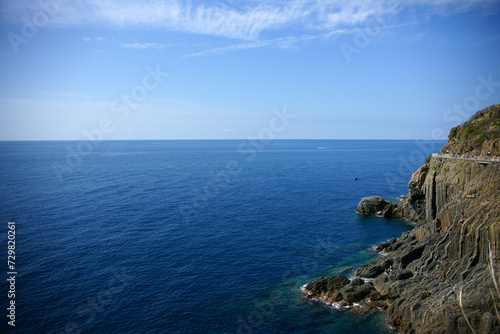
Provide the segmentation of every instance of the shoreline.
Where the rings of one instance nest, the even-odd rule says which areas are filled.
[[[412,333],[419,332],[433,334],[456,333],[500,333],[500,260],[500,167],[498,163],[485,163],[479,160],[445,159],[439,156],[430,157],[414,172],[408,184],[408,195],[400,197],[401,203],[389,202],[378,196],[365,197],[359,202],[356,212],[362,215],[379,215],[384,218],[396,217],[407,221],[414,227],[397,238],[393,238],[375,248],[380,257],[356,270],[352,279],[342,275],[325,278],[321,277],[307,284],[303,289],[306,300],[319,300],[329,304],[381,311],[386,315],[388,324],[401,333]],[[441,150],[454,152],[470,146],[477,155],[485,151],[495,155],[500,155],[499,141],[480,141],[475,139],[491,131],[491,138],[500,130],[500,104],[478,112],[462,125],[452,129],[449,140]],[[360,277],[373,279],[366,281]]]

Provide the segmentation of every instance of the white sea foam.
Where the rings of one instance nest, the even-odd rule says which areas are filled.
[[[350,276],[347,278],[351,281],[357,278],[361,278],[365,283],[369,282],[373,282],[374,280],[373,278],[369,278],[354,276]]]

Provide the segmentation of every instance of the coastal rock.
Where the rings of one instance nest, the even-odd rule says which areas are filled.
[[[322,298],[329,303],[340,302],[346,305],[351,305],[356,302],[362,301],[371,296],[376,300],[380,300],[380,295],[371,282],[365,283],[363,279],[359,278],[354,278],[351,282],[344,276],[341,275],[328,278],[320,277],[315,281],[308,284],[305,288],[305,290],[308,294],[307,299],[315,299]]]
[[[378,276],[384,272],[386,268],[383,267],[378,265],[368,265],[359,269],[356,273],[356,275],[367,278],[374,278]]]
[[[402,205],[398,203],[391,203],[388,205],[382,210],[381,215],[382,217],[387,218],[395,217],[398,218],[403,217],[404,214]]]
[[[389,323],[402,333],[427,333],[432,334],[455,333],[500,333],[500,317],[497,312],[500,308],[500,200],[500,162],[434,157],[429,159],[412,176],[408,186],[409,192],[398,205],[375,196],[362,199],[356,211],[361,214],[369,214],[381,211],[384,217],[398,216],[414,222],[415,228],[377,247],[377,251],[384,252],[385,256],[357,270],[355,275],[375,279],[371,282],[362,284],[357,278],[336,290],[338,300],[342,296],[344,303],[359,302],[366,298],[371,298],[366,307],[378,307],[386,310]],[[500,104],[476,113],[469,121],[451,131],[448,142],[440,152],[469,153],[463,151],[470,147],[476,155],[494,154],[500,156]],[[392,266],[392,271],[385,271]]]
[[[375,248],[375,251],[379,252],[383,251],[388,247],[392,245],[396,242],[396,238],[391,238],[389,241],[384,243],[380,245]]]
[[[368,215],[376,213],[383,210],[386,206],[387,206],[392,203],[391,202],[384,200],[382,197],[378,196],[369,196],[371,197],[366,197],[362,198],[357,207],[356,212],[363,215]]]
[[[348,287],[342,290],[342,295],[344,300],[348,303],[352,303],[360,301],[368,297],[372,291],[374,286],[370,283],[366,283],[358,286]]]
[[[324,295],[328,293],[333,296],[336,291],[342,288],[350,283],[349,279],[342,275],[338,275],[340,276],[335,276],[327,278],[321,277],[314,281],[306,285],[305,289],[311,296],[311,298],[316,298]]]
[[[357,270],[355,274],[360,277],[369,278],[374,278],[385,272],[385,270],[390,268],[390,267],[393,263],[393,258],[381,257],[373,262],[372,264],[366,265]]]
[[[409,270],[397,270],[399,271],[395,271],[394,274],[396,278],[396,280],[403,280],[408,279],[412,277],[413,277],[413,273]]]

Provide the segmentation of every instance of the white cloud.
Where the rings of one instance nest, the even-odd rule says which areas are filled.
[[[308,35],[297,37],[293,36],[289,36],[281,38],[248,42],[242,43],[206,50],[200,52],[189,54],[184,57],[196,57],[207,56],[225,53],[240,50],[256,48],[266,47],[270,46],[282,48],[289,48],[297,43],[315,39],[326,39],[334,35],[342,34],[346,31],[343,30],[339,30],[317,35]]]
[[[55,0],[43,2],[27,0],[3,0],[2,5],[2,14],[5,21],[9,22],[22,23],[21,17],[33,18],[36,13],[45,12],[49,17],[49,24],[55,27],[80,26],[123,28],[156,29],[226,37],[247,40],[257,40],[264,32],[277,31],[284,28],[290,28],[301,33],[316,31],[327,31],[347,28],[365,23],[374,17],[390,13],[395,14],[407,8],[414,7],[423,15],[447,15],[457,12],[462,12],[478,7],[494,8],[499,0],[354,0],[350,1],[340,0],[295,0],[291,1],[277,0],[256,0],[248,2],[225,0],[194,4],[190,1],[170,0],[153,0],[149,1],[131,0],[75,0],[60,4]],[[95,41],[104,41],[99,37],[95,37]],[[53,5],[42,7],[42,3]]]
[[[102,37],[98,36],[94,37],[84,37],[82,38],[84,42],[92,42],[90,41],[102,42],[106,41],[106,39]]]
[[[292,28],[297,31],[312,30],[329,31],[333,29],[349,28],[349,26],[362,24],[375,16],[398,12],[409,7],[416,7],[424,13],[448,15],[454,12],[466,11],[481,6],[494,7],[498,0],[408,0],[404,1],[400,0],[296,0],[292,1],[276,0],[256,0],[245,3],[227,0],[227,4],[223,1],[215,1],[209,4],[203,3],[194,4],[190,1],[168,0],[153,0],[148,2],[136,0],[75,0],[60,4],[55,0],[43,2],[24,0],[4,0],[2,4],[2,14],[5,21],[20,23],[23,17],[32,18],[35,13],[42,11],[47,13],[51,26],[106,26],[117,28],[157,29],[227,37],[248,40],[255,40],[265,32],[276,31],[285,28]],[[53,6],[42,8],[41,3],[53,4]]]
[[[163,44],[151,43],[139,43],[133,42],[135,43],[129,43],[121,44],[122,47],[136,49],[157,49],[161,50],[165,48],[165,45]]]

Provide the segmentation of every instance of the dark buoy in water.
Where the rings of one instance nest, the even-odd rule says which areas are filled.
[[[354,180],[358,180],[358,177],[355,177]]]

